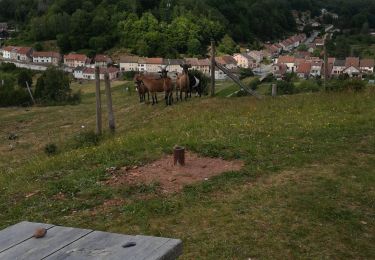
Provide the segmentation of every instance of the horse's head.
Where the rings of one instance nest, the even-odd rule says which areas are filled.
[[[188,70],[193,66],[190,64],[188,64],[184,63],[186,64],[181,64],[180,66],[186,74],[187,72],[188,74]]]
[[[137,89],[138,90],[142,83],[142,75],[140,74],[136,74],[134,77],[133,81],[134,81],[135,86]]]

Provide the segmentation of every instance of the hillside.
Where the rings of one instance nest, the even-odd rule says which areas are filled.
[[[13,21],[22,31],[17,40],[32,44],[36,42],[56,40],[62,52],[76,51],[80,50],[89,53],[102,52],[112,48],[124,48],[135,54],[146,56],[152,56],[175,57],[185,53],[194,56],[205,55],[211,37],[219,41],[227,34],[237,43],[252,44],[253,42],[280,39],[296,30],[296,25],[291,10],[311,11],[313,16],[320,14],[320,8],[325,7],[340,14],[339,27],[360,29],[366,22],[370,28],[375,27],[375,3],[370,0],[351,1],[347,0],[334,0],[330,1],[312,0],[308,1],[302,0],[238,0],[234,1],[216,0],[183,0],[141,1],[127,0],[109,1],[79,0],[75,1],[59,0],[0,0],[0,21]]]
[[[181,238],[184,243],[184,259],[196,259],[203,256],[210,259],[287,258],[369,258],[373,256],[374,235],[373,209],[375,178],[375,137],[374,133],[375,111],[375,93],[373,87],[362,93],[327,93],[307,94],[257,100],[251,97],[235,98],[198,98],[166,108],[162,103],[153,107],[138,103],[136,94],[124,92],[124,84],[113,87],[115,114],[119,131],[113,136],[107,134],[96,144],[87,132],[94,129],[95,109],[94,84],[74,85],[83,90],[83,103],[77,106],[66,106],[0,109],[1,132],[0,145],[0,229],[23,220],[42,222],[131,234],[142,234]],[[113,176],[105,170],[110,167],[134,167],[149,163],[171,152],[175,144],[183,145],[198,155],[242,160],[246,165],[241,171],[227,173],[187,187],[181,193],[165,194],[157,184],[113,187],[104,183]],[[58,148],[58,154],[50,157],[44,154],[44,145],[54,143]],[[8,140],[9,133],[18,134],[18,140]]]

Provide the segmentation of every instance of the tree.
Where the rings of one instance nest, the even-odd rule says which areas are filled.
[[[27,88],[27,86],[31,87],[32,85],[33,79],[32,81],[32,76],[30,72],[26,70],[21,70],[19,74],[18,75],[17,80],[19,88],[20,87]]]
[[[221,53],[233,55],[236,52],[240,52],[239,47],[234,41],[227,33],[222,39],[219,44],[218,49],[219,52]]]
[[[46,103],[56,103],[75,102],[79,100],[75,100],[80,97],[72,95],[72,91],[70,87],[70,81],[68,75],[62,71],[52,67],[46,70],[38,79],[36,85],[35,93],[35,97],[39,102]]]

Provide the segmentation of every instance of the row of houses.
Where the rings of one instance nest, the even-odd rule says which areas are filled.
[[[306,34],[303,33],[301,34],[294,35],[284,40],[277,43],[271,44],[266,44],[265,46],[266,52],[268,52],[271,57],[273,57],[277,56],[284,51],[285,52],[289,52],[298,47],[307,40]]]
[[[108,56],[104,55],[97,55],[91,59],[83,54],[76,54],[74,53],[63,56],[60,53],[51,51],[35,51],[30,47],[10,46],[6,46],[1,50],[3,59],[9,61],[27,62],[39,64],[51,65],[58,66],[63,65],[69,68],[75,68],[81,66],[93,67],[97,66],[102,67],[107,67],[112,64],[112,60]]]
[[[301,57],[287,56],[280,56],[275,62],[273,66],[273,72],[274,76],[278,78],[282,78],[286,73],[295,73],[301,78],[305,79],[311,77],[321,77],[324,73],[324,62],[321,58],[306,56],[302,58]],[[375,63],[374,59],[361,59],[357,57],[348,57],[345,59],[339,59],[331,57],[327,59],[326,73],[331,77],[337,77],[341,75],[347,75],[350,77],[361,77],[361,76],[374,73],[374,69]]]

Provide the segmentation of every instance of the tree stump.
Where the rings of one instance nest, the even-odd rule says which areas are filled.
[[[174,165],[178,165],[183,166],[185,165],[185,148],[180,146],[176,146],[175,148],[174,146]]]

